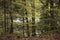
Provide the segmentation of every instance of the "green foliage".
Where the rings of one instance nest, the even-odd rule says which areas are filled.
[[[54,30],[60,29],[60,10],[59,12],[60,8],[59,1],[57,0],[52,0],[54,1],[50,0],[11,0],[13,1],[7,0],[0,0],[0,35],[1,33],[5,33],[5,29],[7,32],[7,33],[11,33],[10,32],[13,27],[13,33],[21,36],[27,36],[25,37],[29,36],[33,36],[31,35],[35,33],[37,35],[41,35],[43,33],[52,31],[53,33],[53,29]],[[35,30],[34,31],[34,32],[31,31]],[[3,12],[6,11],[5,13]],[[5,4],[3,4],[4,2]],[[5,27],[6,25],[6,29]],[[6,2],[7,3],[5,3],[5,2]],[[4,8],[4,6],[5,6],[5,7]],[[5,17],[4,18],[4,16],[5,16]],[[5,25],[5,26],[4,27],[4,25]],[[12,28],[11,29],[11,27],[12,27]],[[58,31],[59,31],[60,30],[58,30]],[[37,32],[36,33],[36,31],[37,31]]]

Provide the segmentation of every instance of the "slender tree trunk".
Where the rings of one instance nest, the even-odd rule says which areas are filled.
[[[28,38],[30,35],[29,30],[28,19],[28,15],[27,8],[25,9],[26,13],[25,13],[27,17],[26,16],[26,20],[27,24],[26,23],[27,27],[27,34]],[[27,3],[24,5],[27,6]],[[28,0],[24,1],[27,2],[27,1]]]
[[[24,16],[23,18],[23,38],[24,36]],[[23,13],[23,15],[24,15],[24,14]]]
[[[58,7],[60,10],[60,0],[58,2]]]
[[[27,10],[25,10],[26,12],[26,17],[27,15],[26,19],[27,25],[26,23],[27,27],[27,36],[29,37],[30,36],[29,31],[28,19],[28,15]]]
[[[51,18],[54,19],[54,12],[55,11],[51,10],[53,7],[53,0],[50,0],[50,12]],[[54,30],[54,27],[53,27],[55,23],[52,19],[51,24],[50,27],[51,25],[51,30]]]
[[[14,33],[13,32],[13,17],[11,9],[9,13],[10,13],[10,15],[11,25],[10,30],[10,34]],[[12,0],[10,0],[10,5],[12,5],[12,2],[11,4]],[[13,9],[12,8],[12,10],[13,10]]]
[[[11,25],[10,30],[10,34],[14,33],[13,32],[13,18],[11,17],[13,17],[11,13],[10,13]]]
[[[33,9],[34,8],[33,10],[32,8],[32,32],[32,36],[36,36],[36,32],[34,31],[36,31],[35,20],[35,10],[34,10],[35,8],[35,3],[34,5],[35,2],[32,3],[32,7]]]
[[[7,32],[6,29],[7,28],[6,25],[6,17],[7,9],[6,11],[7,7],[6,4],[6,0],[3,0],[4,6],[4,32],[6,33]]]
[[[25,31],[24,21],[25,19],[24,14],[26,13],[23,13],[23,37],[25,37],[24,32],[25,32],[24,29]],[[25,2],[25,0],[22,0],[22,2]]]
[[[25,9],[25,13],[27,17],[26,16],[26,20],[27,24],[26,23],[27,29],[27,36],[31,36],[29,34],[29,30],[28,19],[28,15],[26,7]],[[26,5],[26,1],[28,0],[22,0],[25,2],[25,7]]]
[[[58,5],[60,8],[60,0],[59,0]]]
[[[55,19],[54,13],[55,15],[56,13],[56,12],[53,8],[55,7],[53,5],[54,1],[55,0],[50,0],[50,11],[51,19]],[[57,27],[57,21],[53,20],[51,20],[51,24],[50,27],[51,25],[51,30],[57,29],[56,25]]]

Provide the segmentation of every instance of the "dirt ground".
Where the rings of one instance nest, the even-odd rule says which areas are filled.
[[[12,34],[0,35],[0,40],[60,40],[60,33],[54,33],[56,34],[51,34],[38,37],[17,37],[17,36]]]

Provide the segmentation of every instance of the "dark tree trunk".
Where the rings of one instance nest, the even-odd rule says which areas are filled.
[[[13,32],[13,18],[11,17],[13,17],[11,13],[10,13],[11,25],[10,30],[10,34],[14,33]]]
[[[10,12],[10,16],[11,24],[10,29],[10,34],[14,33],[13,32],[13,19],[12,10],[14,9],[10,10],[9,14]],[[10,5],[12,5],[12,2],[11,4],[12,0],[10,0]]]
[[[55,14],[56,14],[54,8],[53,10],[54,6],[53,7],[54,0],[50,0],[50,9],[51,7],[50,11],[51,19],[55,19],[54,13]],[[57,22],[55,20],[51,20],[51,24],[50,27],[51,25],[51,30],[57,29],[56,24],[57,26]],[[51,11],[51,9],[52,9],[52,10]]]
[[[35,22],[35,4],[34,5],[35,2],[32,3],[32,7],[33,9],[34,8],[33,10],[32,8],[32,32],[32,36],[36,36],[36,31],[35,33],[36,29]]]
[[[3,0],[3,5],[4,3],[3,7],[4,5],[4,32],[6,33],[7,32],[6,27],[7,29],[6,24],[6,17],[7,9],[6,11],[7,8],[6,3],[7,5],[6,0]]]
[[[24,18],[25,13],[23,13],[23,37],[25,37],[24,32],[25,28],[24,24],[25,16]],[[25,3],[25,0],[21,0],[24,1]]]
[[[24,36],[24,16],[23,18],[23,38]],[[23,15],[24,15],[24,14],[23,13]]]
[[[27,17],[26,16],[26,20],[27,24],[26,23],[27,29],[27,36],[30,36],[29,31],[28,19],[28,16],[27,9],[25,9],[25,13]],[[26,1],[28,0],[22,0],[25,2],[25,7],[26,5]]]
[[[35,27],[36,29],[35,23],[35,19],[36,18],[32,17],[32,36],[36,36],[35,30],[36,32]]]
[[[52,19],[54,19],[54,14],[53,10],[50,10],[50,14]],[[50,9],[54,8],[53,7],[53,2],[54,1],[50,0]],[[53,23],[54,23],[51,19],[51,27],[52,31],[54,29],[53,26],[54,26]]]
[[[58,5],[60,8],[60,0],[59,0]]]
[[[29,37],[30,36],[29,31],[28,19],[28,14],[26,9],[25,8],[26,13],[25,13],[27,17],[26,16],[26,20],[27,24],[26,23],[27,27],[27,36]]]

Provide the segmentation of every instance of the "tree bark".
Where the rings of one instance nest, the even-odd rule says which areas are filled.
[[[3,0],[3,5],[4,3],[3,7],[4,5],[4,32],[6,33],[7,32],[6,27],[7,29],[6,24],[6,14],[7,12],[6,8],[7,10],[6,1],[7,0]]]
[[[25,10],[26,12],[26,17],[27,15],[26,19],[27,25],[26,23],[27,27],[27,36],[29,37],[30,36],[29,31],[28,19],[28,15],[27,10]]]
[[[10,29],[10,34],[14,33],[13,32],[13,17],[11,9],[9,13],[10,13],[10,16],[11,24]],[[10,0],[10,5],[12,5],[12,2],[11,4],[12,0]],[[13,10],[13,9],[12,8],[12,10]]]
[[[36,36],[36,31],[35,33],[36,29],[35,22],[35,4],[34,5],[35,1],[33,1],[32,6],[33,9],[34,8],[33,10],[32,8],[32,32],[32,36]]]

